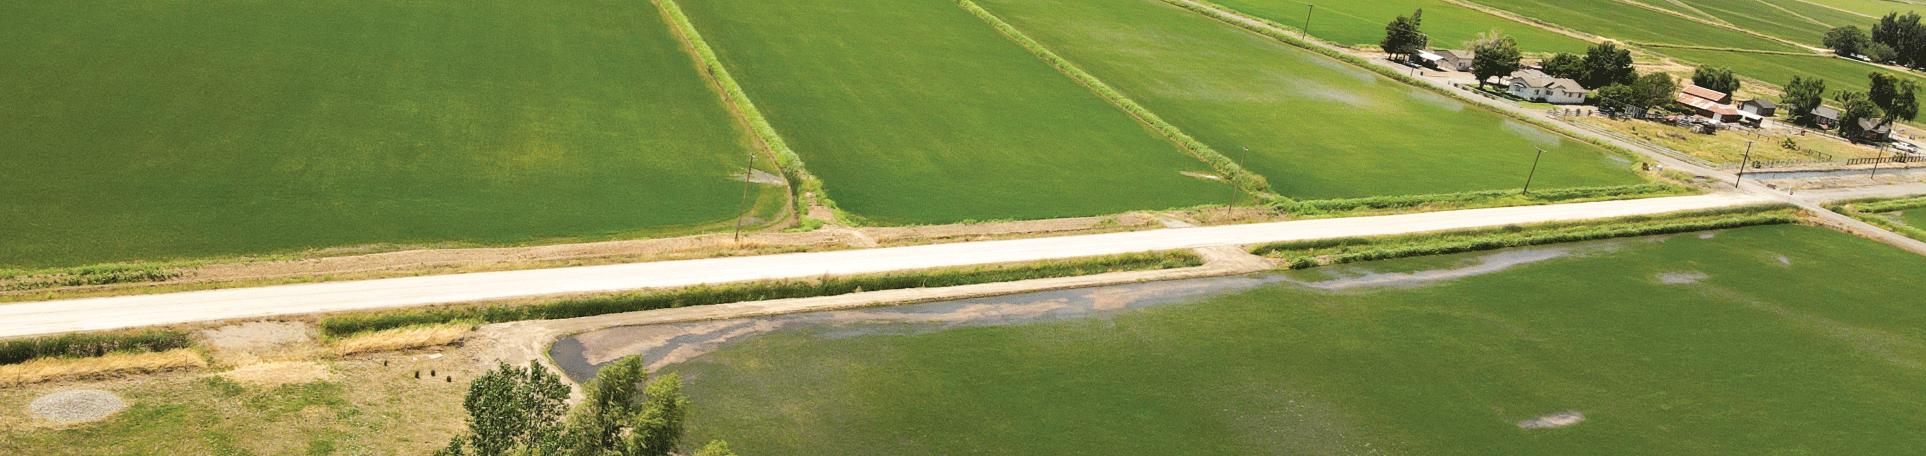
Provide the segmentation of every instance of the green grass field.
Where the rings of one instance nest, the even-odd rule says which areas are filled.
[[[1869,16],[1875,19],[1892,12],[1904,13],[1908,11],[1917,11],[1926,12],[1926,4],[1888,0],[1805,0],[1812,4],[1822,5]]]
[[[1628,184],[1638,182],[1624,161],[1615,161],[1601,149],[1315,54],[1155,0],[1064,0],[1053,2],[990,0],[979,3],[1202,141],[1242,162],[1243,147],[1252,150],[1245,166],[1267,177],[1277,193],[1296,198],[1324,198],[1449,192],[1521,187],[1532,164],[1535,145],[1549,150],[1533,184],[1549,187]]]
[[[1220,184],[1182,175],[1181,171],[1209,172],[1210,168],[947,0],[913,0],[884,5],[858,0],[806,0],[779,2],[748,0],[698,0],[683,6],[754,100],[846,211],[884,223],[940,223],[969,219],[1046,218],[1228,202],[1230,191]]]
[[[1827,85],[1827,100],[1831,99],[1832,94],[1842,91],[1864,91],[1869,89],[1869,75],[1874,72],[1885,72],[1926,85],[1926,79],[1907,73],[1894,71],[1859,62],[1826,56],[1803,56],[1689,49],[1659,48],[1658,52],[1700,64],[1726,67],[1741,75],[1761,80],[1782,87],[1790,82],[1794,75],[1823,78]]]
[[[1800,49],[1782,43],[1717,27],[1619,2],[1618,0],[1472,0],[1477,3],[1545,21],[1575,30],[1596,35],[1639,42],[1760,50],[1795,51]]]
[[[1640,0],[1643,3],[1685,14],[1722,21],[1741,28],[1788,40],[1819,46],[1825,33],[1832,28],[1844,25],[1857,25],[1866,30],[1873,21],[1863,16],[1797,0],[1680,0],[1686,7],[1668,0]]]
[[[1926,313],[1916,305],[1926,260],[1873,242],[1815,227],[1774,226],[1722,231],[1710,238],[1692,234],[1572,245],[1565,256],[1451,280],[1328,291],[1287,283],[1108,316],[1022,325],[865,331],[807,327],[779,331],[667,368],[689,378],[694,440],[725,437],[743,454],[1465,454],[1735,454],[1905,454],[1926,444],[1917,419],[1925,415]],[[1411,259],[1300,271],[1295,278],[1316,281],[1473,265],[1490,258],[1485,254]],[[1585,414],[1586,421],[1561,429],[1521,429],[1516,422],[1571,409]],[[1500,251],[1495,255],[1530,256],[1529,251]]]
[[[1385,26],[1396,17],[1410,14],[1421,7],[1424,12],[1422,28],[1431,38],[1435,49],[1462,49],[1461,43],[1473,39],[1480,33],[1498,29],[1517,39],[1524,52],[1554,52],[1583,53],[1589,44],[1579,39],[1438,0],[1381,0],[1366,2],[1321,2],[1313,13],[1306,3],[1293,0],[1218,0],[1213,2],[1246,14],[1294,27],[1303,27],[1308,12],[1312,15],[1310,29],[1314,37],[1342,44],[1375,46],[1383,39]]]
[[[1926,229],[1926,208],[1902,211],[1896,215],[1890,215],[1896,220],[1909,226]]]
[[[251,254],[372,243],[502,243],[640,235],[729,222],[736,214],[742,184],[731,179],[748,161],[747,139],[650,4],[630,2],[353,2],[334,0],[287,3],[216,0],[189,2],[6,2],[0,33],[9,48],[0,77],[0,134],[8,156],[0,178],[0,267],[60,266],[109,261]],[[770,211],[783,205],[782,188],[758,186],[757,202]]]

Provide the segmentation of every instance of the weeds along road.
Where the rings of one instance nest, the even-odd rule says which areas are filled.
[[[1770,198],[1740,194],[1707,195],[1538,206],[1481,209],[1400,215],[1279,222],[1259,224],[1169,229],[1091,235],[788,254],[336,282],[38,302],[0,305],[0,338],[207,321],[374,309],[576,293],[603,292],[773,279],[784,279],[1093,256],[1136,252],[1358,236],[1370,236],[1652,214],[1774,202]]]

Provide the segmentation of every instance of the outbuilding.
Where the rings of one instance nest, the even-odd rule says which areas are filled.
[[[1762,99],[1753,99],[1741,103],[1739,106],[1739,111],[1767,118],[1776,116],[1776,104],[1768,100]]]

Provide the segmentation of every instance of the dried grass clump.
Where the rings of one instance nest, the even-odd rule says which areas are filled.
[[[347,338],[333,344],[333,351],[338,355],[347,355],[359,353],[396,350],[446,345],[457,343],[470,332],[471,326],[467,324],[440,324],[405,327],[364,334]]]
[[[58,379],[92,377],[134,373],[150,373],[177,369],[207,367],[207,362],[198,351],[191,349],[175,349],[156,353],[115,353],[98,357],[78,358],[43,358],[17,364],[0,365],[0,385],[18,385],[35,383]]]

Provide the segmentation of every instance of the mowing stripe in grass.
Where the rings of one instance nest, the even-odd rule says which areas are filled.
[[[528,305],[492,304],[363,312],[325,317],[318,325],[324,337],[335,338],[410,326],[464,322],[479,324],[515,321],[571,318],[658,309],[766,300],[838,295],[861,291],[955,286],[1046,278],[1082,276],[1110,272],[1167,269],[1200,266],[1204,260],[1190,250],[1178,250],[1058,260],[847,276],[828,276],[815,280],[788,280],[700,286],[662,291],[651,291],[600,297],[571,299]]]
[[[714,51],[690,22],[675,0],[652,0],[669,20],[677,37],[697,55],[702,73],[721,87],[724,101],[734,106],[764,146],[775,156],[782,171],[789,180],[799,184],[794,187],[795,204],[798,218],[808,218],[809,210],[806,194],[813,194],[817,204],[830,208],[844,221],[850,221],[824,189],[821,180],[809,172],[801,157],[792,150],[718,59]]]
[[[1022,32],[970,0],[956,0],[959,5],[995,28],[1000,32],[1101,96],[1120,107],[1142,122],[1152,127],[1227,177],[1242,190],[1261,197],[1276,197],[1269,190],[1269,184],[1264,177],[1250,172],[1239,164],[1186,133],[1073,63],[1061,57]]]

